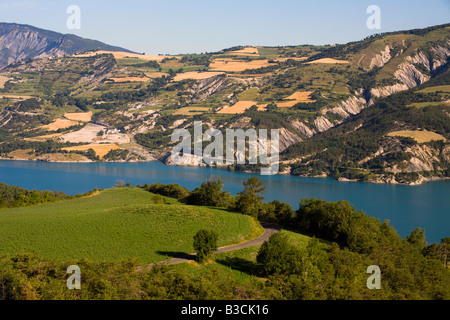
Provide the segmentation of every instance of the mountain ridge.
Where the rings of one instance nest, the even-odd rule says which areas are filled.
[[[13,23],[6,23],[0,22],[0,69],[17,62],[41,58],[76,54],[92,50],[102,50],[132,52],[130,50],[106,44],[102,42],[95,40],[83,38],[72,34],[64,34],[49,30],[38,28],[30,25]]]

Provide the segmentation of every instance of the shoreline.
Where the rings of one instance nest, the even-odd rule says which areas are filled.
[[[420,180],[410,183],[401,183],[394,180],[385,181],[381,179],[379,180],[373,180],[365,181],[354,179],[349,179],[341,177],[337,178],[327,175],[311,176],[293,175],[286,171],[277,173],[277,175],[288,175],[306,178],[332,178],[339,182],[358,182],[362,183],[385,184],[399,185],[414,186],[418,186],[423,184],[429,182],[441,181],[450,180],[450,177],[425,177],[421,176]],[[196,165],[178,165],[168,164],[161,159],[155,158],[155,160],[145,161],[125,161],[127,160],[119,161],[94,161],[90,160],[86,161],[62,161],[54,160],[32,159],[22,159],[7,157],[0,157],[0,161],[4,160],[9,161],[29,161],[36,162],[59,163],[71,164],[102,163],[142,163],[159,162],[167,166],[190,167],[206,167],[219,168],[226,169],[226,166],[218,166]],[[235,172],[248,173],[256,173],[251,171],[237,171]]]

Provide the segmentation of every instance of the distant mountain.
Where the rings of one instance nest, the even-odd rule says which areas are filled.
[[[70,34],[63,34],[47,30],[41,29],[31,26],[12,23],[0,23],[0,69],[13,63],[24,60],[56,56],[70,55],[92,50],[120,51],[131,52],[131,51],[118,47],[105,44],[99,41],[83,38]]]

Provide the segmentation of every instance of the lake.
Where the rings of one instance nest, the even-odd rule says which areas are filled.
[[[405,238],[416,226],[425,229],[428,243],[439,242],[444,237],[450,236],[450,181],[429,182],[418,186],[376,184],[357,182],[339,182],[331,178],[309,178],[284,175],[268,176],[258,176],[266,186],[265,201],[279,200],[287,202],[296,210],[301,199],[307,197],[313,197],[329,201],[348,200],[357,208],[383,221],[388,219],[401,236]],[[29,189],[59,191],[72,195],[87,192],[96,188],[111,188],[119,179],[133,185],[160,182],[165,184],[176,183],[192,190],[211,177],[220,176],[224,184],[224,189],[234,195],[243,189],[242,182],[255,174],[230,172],[222,169],[199,167],[181,167],[167,166],[159,162],[137,163],[56,163],[0,160],[0,182]]]

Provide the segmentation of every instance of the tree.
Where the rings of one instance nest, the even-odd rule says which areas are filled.
[[[202,263],[210,257],[212,253],[218,249],[217,242],[218,238],[218,234],[211,230],[207,230],[203,229],[198,232],[194,237],[193,247],[197,254],[197,258],[198,262]]]
[[[265,188],[262,181],[256,177],[252,177],[244,182],[244,188],[243,192],[238,193],[236,204],[236,209],[243,214],[252,216],[257,217],[259,209],[261,208],[262,202],[264,198],[260,194],[265,192]]]
[[[450,237],[446,237],[446,238],[441,239],[441,243],[438,246],[439,259],[444,266],[447,267],[448,263],[450,260]]]
[[[168,197],[172,198],[179,199],[179,200],[185,198],[190,194],[189,190],[176,184],[171,184],[165,185],[161,183],[155,183],[149,186],[147,184],[142,187],[146,190],[146,191]]]
[[[172,69],[169,69],[168,73],[169,71],[169,77],[172,78],[176,76],[176,72]]]
[[[295,274],[301,272],[301,253],[299,250],[289,243],[286,234],[278,233],[271,236],[269,240],[264,243],[259,250],[257,256],[257,261],[262,267],[264,274],[268,275],[277,274]]]
[[[186,203],[192,205],[212,206],[217,207],[228,207],[228,205],[231,201],[231,195],[227,192],[223,190],[223,183],[220,178],[215,179],[211,179],[201,184],[201,186],[192,191],[188,197],[185,200]]]
[[[416,248],[420,251],[421,251],[427,247],[427,243],[425,240],[425,230],[424,230],[420,228],[415,228],[405,239],[405,240]]]
[[[275,200],[271,202],[263,205],[258,213],[258,220],[273,223],[287,224],[290,223],[294,215],[292,207],[288,203],[277,201],[279,200]]]

